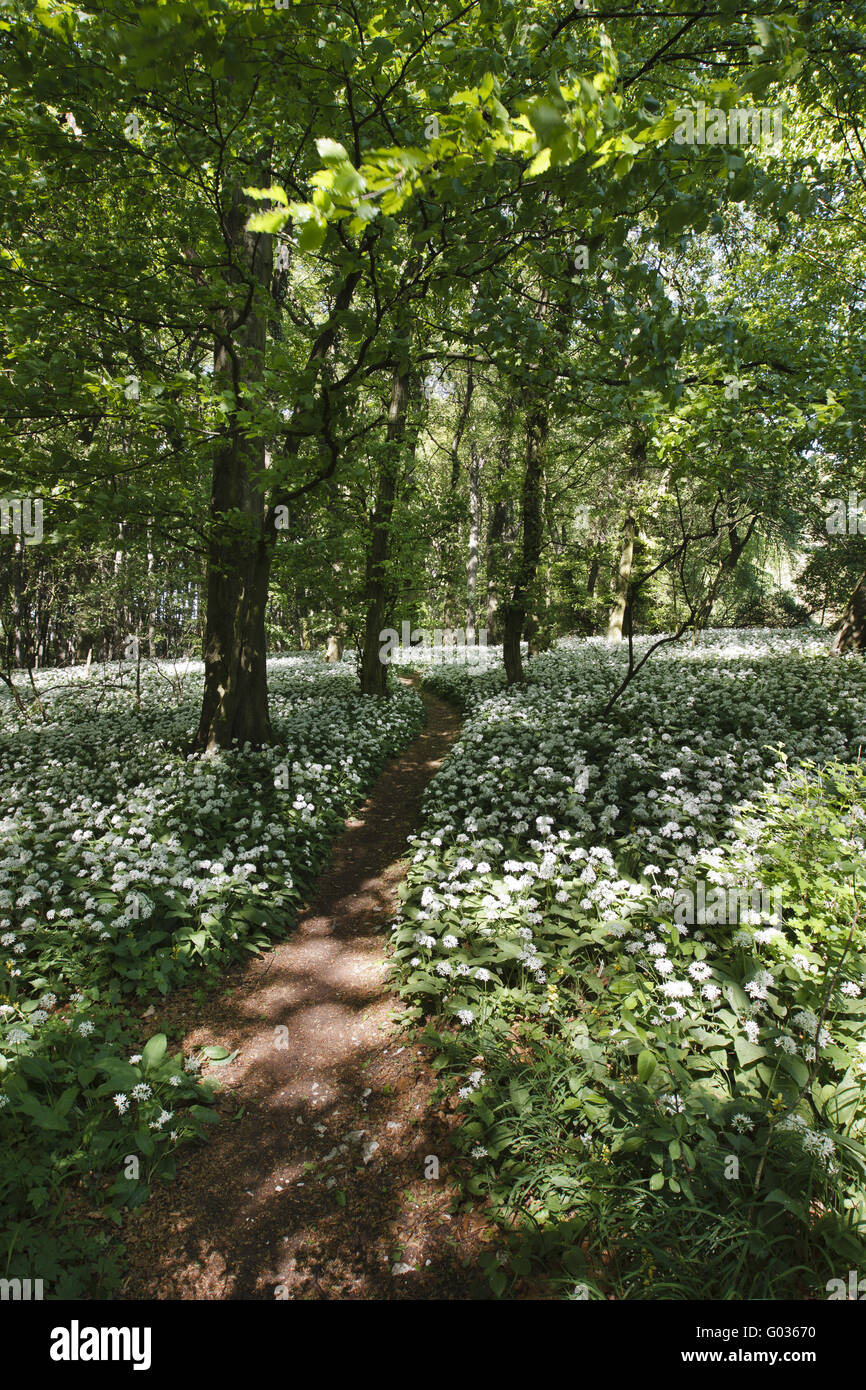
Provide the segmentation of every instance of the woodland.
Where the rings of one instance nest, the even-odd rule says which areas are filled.
[[[866,1243],[866,939],[863,927],[866,592],[866,5],[858,0],[666,0],[645,4],[558,0],[113,0],[0,0],[0,1277],[49,1297],[827,1299],[863,1262]],[[230,1138],[269,1035],[291,1081],[306,1054],[290,977],[310,923],[324,921],[338,951],[368,937],[382,977],[365,1003],[337,989],[320,1019],[322,1064],[290,1119],[311,1127],[289,1177]],[[276,1180],[292,1269],[236,1262],[237,1222],[220,1237],[234,1284],[208,1285],[206,1219],[191,1175],[221,1158],[238,1177],[227,1210]],[[449,1130],[448,1155],[411,1146],[393,1078],[366,1083],[333,1018],[387,1001],[399,1012],[399,1048],[434,1076],[423,1106]],[[403,1239],[398,1193],[439,1183],[456,1219],[483,1221],[453,1270],[431,1214],[417,1246]],[[229,1002],[273,955],[288,982],[257,1024]],[[153,1196],[175,1180],[191,1221],[184,1246]],[[372,829],[342,882],[343,844],[366,804]],[[374,900],[342,922],[346,898],[323,899],[329,877]],[[276,1091],[255,1111],[258,1138],[283,1134]],[[308,975],[315,998],[333,984],[325,954]]]

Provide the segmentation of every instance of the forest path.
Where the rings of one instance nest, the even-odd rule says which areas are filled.
[[[457,1157],[449,1151],[449,1116],[428,1107],[435,1079],[421,1050],[400,1037],[401,1004],[388,986],[385,927],[398,907],[396,890],[405,873],[406,838],[420,823],[422,794],[459,732],[459,717],[450,706],[422,691],[428,724],[414,743],[385,768],[362,809],[347,822],[295,931],[272,950],[227,974],[225,992],[198,1008],[188,988],[171,997],[152,1020],[160,1029],[185,1027],[184,1050],[216,1043],[240,1052],[234,1062],[211,1072],[223,1086],[217,1101],[222,1120],[206,1145],[180,1155],[176,1181],[154,1190],[148,1203],[124,1224],[131,1265],[121,1298],[168,1299],[461,1299],[490,1296],[477,1271],[477,1255],[492,1233],[478,1213],[451,1214]],[[440,1180],[424,1178],[428,1154],[439,1159]]]

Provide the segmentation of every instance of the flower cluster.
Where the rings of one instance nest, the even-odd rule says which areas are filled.
[[[734,1155],[754,1180],[769,1167],[790,1211],[810,1184],[829,1210],[866,1209],[855,1146],[866,1140],[866,1048],[858,1040],[866,1005],[866,926],[857,925],[856,865],[863,865],[866,780],[857,759],[866,738],[866,691],[860,662],[830,657],[826,639],[771,632],[717,632],[660,649],[607,717],[600,712],[621,677],[626,654],[597,641],[567,641],[532,662],[525,687],[505,691],[501,674],[441,666],[425,682],[460,703],[466,714],[460,741],[430,787],[393,941],[394,963],[404,994],[427,1016],[458,1095],[467,1151],[483,1169],[485,1189],[510,1211],[530,1187],[535,1225],[583,1207],[586,1163],[594,1164],[592,1185],[645,1183],[648,1197],[710,1203],[747,1221],[725,1172],[725,1155]],[[732,910],[681,917],[677,903],[716,889]],[[483,1084],[472,1082],[483,1059]]]
[[[83,669],[36,674],[41,703],[23,712],[5,690],[0,693],[0,1096],[3,1160],[0,1166],[0,1228],[12,1232],[12,1274],[37,1260],[22,1231],[39,1238],[38,1212],[63,1205],[55,1190],[62,1181],[101,1182],[103,1200],[124,1207],[142,1201],[154,1176],[170,1177],[176,1145],[204,1131],[211,1098],[202,1065],[220,1060],[212,1047],[201,1057],[170,1056],[161,1033],[141,1048],[140,1023],[129,1004],[181,982],[195,965],[223,966],[286,932],[327,851],[330,839],[385,762],[409,741],[424,719],[418,694],[399,685],[387,701],[361,697],[351,664],[331,665],[305,655],[270,662],[272,748],[235,747],[208,758],[188,754],[198,717],[201,662],[180,673],[168,663],[143,669],[140,696],[121,672],[88,677]],[[48,1241],[51,1266],[77,1267],[78,1288],[92,1289],[104,1262],[72,1230]],[[70,1241],[61,1258],[56,1241]]]

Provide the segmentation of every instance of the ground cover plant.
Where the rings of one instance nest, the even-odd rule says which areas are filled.
[[[701,643],[667,647],[606,718],[598,714],[625,658],[570,641],[535,662],[525,689],[505,693],[500,676],[442,667],[425,680],[459,698],[468,712],[459,745],[431,786],[393,945],[402,991],[430,1021],[423,1034],[438,1050],[444,1088],[460,1108],[465,1149],[475,1162],[468,1192],[487,1195],[513,1236],[511,1267],[490,1266],[496,1292],[539,1260],[571,1297],[763,1299],[825,1297],[826,1282],[862,1262],[866,1237],[866,1045],[863,1041],[866,941],[863,916],[866,706],[860,663],[833,661],[821,639],[755,631],[707,633]]]
[[[141,1009],[196,972],[225,966],[287,933],[319,870],[332,836],[386,761],[410,739],[422,722],[419,696],[401,685],[386,702],[356,694],[355,670],[299,655],[274,660],[272,673],[275,744],[266,750],[237,747],[211,756],[189,753],[197,712],[183,680],[203,669],[149,666],[137,683],[134,671],[42,673],[26,706],[0,693],[0,1121],[4,1135],[0,1187],[1,1266],[7,1278],[29,1277],[33,1268],[60,1299],[111,1287],[120,1266],[104,1221],[145,1200],[152,1181],[173,1176],[177,1148],[206,1131],[216,1066],[230,1054],[220,1046],[186,1057],[171,1050],[164,1035],[142,1036]],[[95,1205],[102,1220],[69,1222]]]

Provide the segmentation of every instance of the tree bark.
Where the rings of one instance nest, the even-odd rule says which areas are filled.
[[[753,533],[758,519],[756,514],[751,519],[744,533],[740,534],[738,523],[732,520],[727,525],[729,548],[728,553],[724,557],[714,577],[708,584],[705,592],[693,606],[693,627],[694,637],[709,624],[715,602],[724,579],[734,571]]]
[[[476,601],[480,535],[482,522],[480,481],[481,465],[476,443],[473,438],[471,446],[469,478],[470,494],[470,516],[469,545],[466,576],[467,590],[466,631],[465,641],[469,645],[475,645],[477,638],[477,610]]]
[[[494,643],[498,641],[500,604],[499,599],[500,575],[505,547],[505,538],[508,510],[505,500],[497,498],[494,502],[490,515],[487,532],[487,575],[486,626],[488,634],[488,641]]]
[[[146,525],[146,542],[147,588],[146,592],[148,647],[148,655],[151,660],[155,657],[155,630],[156,624],[154,582],[153,578],[155,557],[152,547],[151,521],[149,519]]]
[[[534,403],[529,409],[526,425],[526,460],[521,498],[522,528],[522,543],[513,590],[504,608],[503,657],[508,686],[522,682],[524,677],[520,644],[529,611],[531,590],[536,578],[542,547],[542,497],[545,457],[548,434],[548,417],[545,405]]]
[[[387,578],[387,564],[391,547],[391,525],[400,467],[401,448],[405,432],[409,386],[408,362],[394,366],[384,459],[379,475],[376,500],[371,520],[371,537],[367,557],[365,586],[366,612],[360,674],[362,694],[382,696],[387,693],[387,667],[380,659],[381,633],[385,626],[388,591]]]
[[[843,617],[842,624],[833,645],[833,652],[839,654],[852,651],[863,652],[866,648],[866,574],[864,574],[857,583]]]
[[[627,612],[629,591],[634,557],[634,546],[637,533],[637,527],[634,517],[628,516],[623,527],[623,536],[617,578],[616,598],[609,619],[607,637],[608,641],[621,641]]]
[[[450,500],[454,518],[444,546],[446,588],[444,606],[444,618],[446,630],[456,627],[460,603],[458,576],[460,572],[460,558],[462,535],[462,522],[459,499],[461,467],[460,450],[463,437],[470,414],[474,388],[473,364],[471,360],[467,365],[466,386],[451,448]]]
[[[14,601],[12,625],[12,662],[18,669],[23,669],[27,663],[26,658],[27,636],[26,638],[27,618],[25,596],[25,562],[26,542],[23,533],[15,540],[12,560],[13,594]]]
[[[206,584],[205,674],[203,704],[196,746],[203,751],[241,741],[258,746],[271,742],[266,670],[265,612],[268,593],[272,548],[265,534],[265,437],[250,437],[231,414],[216,449],[212,477]],[[233,396],[235,411],[249,405],[248,388],[264,378],[267,309],[264,296],[271,289],[273,252],[271,236],[246,230],[246,223],[255,206],[235,184],[225,222],[230,264],[224,275],[231,293],[214,351],[214,386]]]
[[[587,578],[587,594],[589,598],[595,598],[596,587],[600,565],[601,546],[597,544],[590,561]]]
[[[486,540],[486,573],[487,583],[486,626],[490,643],[498,641],[499,631],[500,590],[506,547],[506,533],[509,514],[505,496],[497,495],[494,499],[489,518]],[[509,397],[503,412],[499,456],[500,486],[510,476],[514,403]]]

